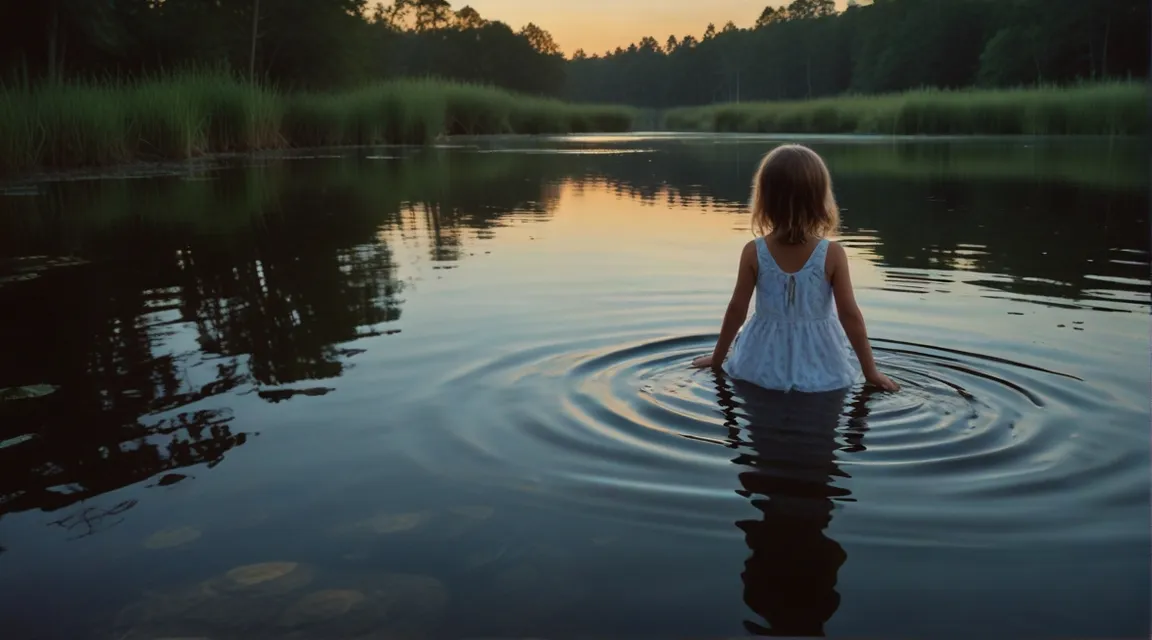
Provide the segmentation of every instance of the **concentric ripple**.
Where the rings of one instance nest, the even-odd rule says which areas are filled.
[[[425,465],[469,483],[488,483],[523,492],[526,499],[632,521],[707,535],[736,535],[732,522],[747,513],[748,498],[799,495],[834,501],[843,538],[878,544],[975,545],[1020,543],[1069,536],[1107,540],[1133,535],[1129,530],[1108,530],[1108,509],[1132,510],[1147,501],[1140,414],[1122,409],[1105,391],[1073,376],[991,356],[897,341],[874,341],[881,367],[903,387],[890,395],[860,388],[837,394],[786,394],[764,390],[690,367],[691,358],[708,352],[716,336],[702,335],[599,344],[545,344],[456,372],[438,386],[451,392],[452,411],[425,420],[403,440],[407,452]],[[773,480],[771,491],[748,479],[748,471]],[[1098,519],[1089,521],[1077,514],[1089,506]],[[1094,424],[1085,424],[1083,416],[1109,416]]]

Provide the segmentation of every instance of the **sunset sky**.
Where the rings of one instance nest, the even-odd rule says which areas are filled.
[[[650,34],[663,44],[670,34],[700,36],[710,21],[720,27],[730,19],[741,27],[751,26],[766,6],[788,4],[779,0],[467,0],[452,0],[454,10],[469,4],[487,19],[502,21],[517,29],[531,21],[549,31],[565,53],[569,55],[580,47],[589,53],[599,53],[635,42]],[[837,0],[837,7],[844,8],[847,0]]]

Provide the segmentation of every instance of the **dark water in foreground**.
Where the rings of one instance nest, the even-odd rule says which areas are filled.
[[[470,141],[452,148],[359,150],[192,167],[162,177],[124,176],[7,188],[0,198],[1,389],[34,385],[41,396],[0,402],[0,619],[4,638],[203,638],[730,637],[768,631],[878,637],[1147,637],[1149,630],[1149,284],[1148,161],[1141,143],[811,140],[833,168],[858,292],[884,368],[906,387],[897,395],[784,396],[747,389],[685,365],[712,346],[749,222],[742,210],[755,160],[773,144],[764,138],[624,138]],[[87,263],[52,267],[20,256],[67,256]]]

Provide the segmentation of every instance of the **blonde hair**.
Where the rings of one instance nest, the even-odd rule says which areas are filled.
[[[766,155],[762,161],[754,179],[751,207],[753,232],[763,235],[775,234],[778,241],[784,244],[803,244],[809,236],[824,237],[837,231],[840,224],[839,209],[833,194],[831,176],[822,158],[809,148],[799,145],[781,145]]]

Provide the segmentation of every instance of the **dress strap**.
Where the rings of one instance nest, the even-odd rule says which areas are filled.
[[[826,238],[822,238],[809,260],[811,264],[813,262],[822,274],[825,270],[826,260],[828,249],[830,245],[830,241]]]
[[[766,256],[770,257],[770,252],[769,252],[766,244],[766,240],[764,236],[760,236],[755,239],[754,243],[756,247],[758,260],[762,264],[764,261]]]

